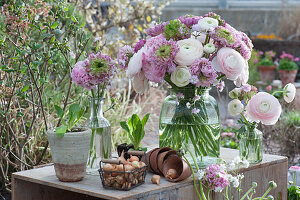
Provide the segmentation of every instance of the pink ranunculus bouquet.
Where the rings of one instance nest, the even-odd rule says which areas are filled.
[[[209,13],[203,16],[194,16],[186,15],[170,21],[158,24],[152,23],[150,27],[146,31],[148,35],[147,39],[142,39],[132,48],[127,45],[120,49],[118,57],[118,67],[125,69],[128,76],[133,79],[137,76],[139,77],[132,83],[138,93],[143,93],[148,88],[144,85],[149,81],[159,83],[165,81],[170,84],[173,88],[178,89],[186,87],[189,88],[203,88],[215,86],[222,91],[224,84],[222,79],[226,78],[235,82],[236,86],[240,86],[247,83],[249,74],[247,61],[250,57],[253,45],[251,41],[245,33],[236,30],[219,17],[216,13]]]

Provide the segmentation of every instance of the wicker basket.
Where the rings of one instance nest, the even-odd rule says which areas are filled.
[[[118,160],[106,159],[102,159],[100,162],[100,169],[98,170],[100,175],[101,181],[104,188],[108,189],[123,190],[127,191],[140,185],[144,183],[147,171],[147,164],[140,168],[132,170],[134,171],[126,172],[125,169],[124,164],[122,164],[123,166],[124,171],[104,171],[103,169],[103,165],[106,164],[116,164],[118,165],[122,163]],[[130,155],[140,156],[145,155],[145,152],[139,151],[128,151],[127,153]]]

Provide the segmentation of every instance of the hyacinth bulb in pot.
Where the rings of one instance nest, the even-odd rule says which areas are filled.
[[[80,61],[76,63],[72,71],[71,75],[72,79],[77,85],[89,90],[90,90],[91,94],[90,99],[90,116],[86,122],[86,126],[92,130],[92,137],[90,143],[90,149],[89,158],[88,162],[89,168],[95,169],[95,173],[97,173],[98,166],[98,162],[95,162],[97,158],[111,158],[112,146],[111,126],[109,121],[104,117],[103,112],[104,94],[106,89],[110,86],[111,80],[114,75],[117,71],[116,67],[113,60],[107,55],[100,54],[100,52],[96,54],[92,53],[84,61]]]
[[[257,88],[253,86],[246,84],[239,88],[234,89],[228,94],[233,100],[229,102],[228,106],[228,110],[230,114],[234,116],[241,115],[241,117],[238,122],[241,124],[241,128],[239,130],[239,147],[240,157],[247,160],[251,163],[257,163],[262,161],[263,151],[263,136],[261,131],[257,127],[259,123],[266,125],[274,125],[278,120],[281,114],[282,110],[281,105],[278,100],[274,95],[278,93],[283,93],[284,100],[288,103],[292,102],[295,96],[296,89],[293,84],[289,84],[285,86],[283,90],[276,91],[271,94],[264,92],[257,92]]]
[[[285,85],[289,83],[294,83],[297,73],[299,66],[295,63],[299,61],[299,58],[285,52],[283,52],[278,63],[279,63],[278,70],[280,78],[284,86]]]
[[[60,181],[69,182],[81,181],[84,177],[86,172],[86,166],[88,158],[91,135],[91,130],[88,128],[78,128],[74,127],[84,114],[84,109],[80,108],[79,104],[72,104],[69,108],[68,112],[65,113],[62,108],[56,105],[55,104],[55,108],[62,124],[54,130],[47,130],[47,138],[49,142],[51,149],[52,159],[54,163],[54,167],[56,175]]]
[[[183,147],[184,144],[188,144],[196,156],[196,161],[203,167],[211,163],[216,163],[218,159],[220,151],[220,126],[218,106],[215,99],[208,94],[211,87],[217,87],[221,92],[224,86],[224,79],[233,80],[237,86],[247,83],[248,77],[248,67],[247,60],[251,57],[252,45],[251,40],[243,33],[238,31],[221,19],[219,15],[212,13],[201,16],[193,16],[187,15],[171,21],[158,24],[152,24],[150,28],[146,30],[148,36],[147,40],[142,39],[133,48],[129,46],[125,46],[119,50],[118,63],[120,68],[125,69],[128,76],[133,79],[133,86],[136,92],[142,93],[148,90],[149,83],[168,83],[170,94],[164,101],[162,105],[159,122],[160,146],[162,147],[166,146],[178,150]]]
[[[259,57],[254,60],[258,63],[257,64],[261,79],[262,82],[267,83],[272,83],[275,78],[276,72],[276,68],[277,68],[273,60],[275,58],[276,54],[274,51],[267,51],[265,52],[259,51],[258,56]]]

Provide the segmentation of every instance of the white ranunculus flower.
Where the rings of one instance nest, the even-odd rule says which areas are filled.
[[[239,114],[243,111],[244,107],[244,106],[241,102],[241,101],[237,99],[233,99],[235,100],[230,101],[228,105],[228,112],[233,116],[235,116]]]
[[[187,68],[189,67],[183,66],[178,66],[178,68],[177,66],[175,70],[171,75],[171,80],[175,85],[179,87],[183,87],[189,84],[191,78],[191,74],[189,69]]]
[[[145,47],[142,47],[139,51],[132,56],[128,64],[128,68],[126,72],[126,75],[131,78],[135,76],[136,74],[140,72],[142,67],[143,53],[146,50]]]
[[[215,50],[215,46],[216,45],[212,44],[209,43],[205,45],[204,48],[204,52],[208,54],[213,53]]]
[[[283,96],[285,101],[288,103],[290,103],[294,100],[296,93],[296,87],[293,85],[295,84],[289,83],[284,87],[284,96]]]
[[[229,97],[233,99],[237,99],[241,94],[242,90],[241,88],[234,88],[233,90],[229,92]]]
[[[180,49],[175,58],[176,63],[179,65],[183,66],[187,66],[192,65],[194,61],[198,58],[201,58],[203,54],[203,48],[202,44],[199,40],[192,38],[188,38],[190,39],[186,39],[178,41],[177,44],[179,45]]]
[[[210,17],[206,17],[204,18],[199,20],[198,23],[200,27],[200,31],[205,32],[218,26],[218,20]]]
[[[133,81],[133,87],[136,92],[140,94],[144,93],[145,92],[149,89],[149,83],[148,79],[147,79],[142,71],[139,72],[139,73],[134,76]]]

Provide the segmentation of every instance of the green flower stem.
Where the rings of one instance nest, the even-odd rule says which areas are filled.
[[[254,188],[252,186],[243,196],[240,200],[242,200],[246,198],[250,192],[252,192]]]
[[[276,91],[272,93],[273,96],[278,93],[285,93],[287,91]]]
[[[192,172],[193,177],[194,187],[196,191],[197,195],[199,199],[200,200],[202,200],[201,196],[198,190],[196,181],[194,172],[192,167],[188,160],[185,156],[183,156],[187,162]]]
[[[269,195],[269,191],[270,192],[272,188],[270,187],[269,187],[266,192],[262,195],[262,198],[261,196],[259,200],[261,200],[265,198],[265,195],[266,197],[268,193]]]
[[[199,184],[200,190],[203,200],[207,200],[207,198],[205,196],[203,189],[202,183],[199,179]],[[190,154],[192,158],[194,163],[197,170],[198,171],[200,171],[195,159],[192,153],[189,149],[190,148],[186,147],[187,150]],[[193,171],[192,167],[191,170]]]

